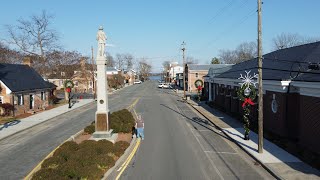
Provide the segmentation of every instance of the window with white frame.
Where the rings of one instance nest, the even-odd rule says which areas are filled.
[[[20,95],[17,95],[18,101],[18,105],[24,105],[24,96],[22,94],[18,94]]]
[[[0,96],[0,104],[3,104],[3,96]]]
[[[45,92],[41,92],[41,100],[46,100],[46,96]]]
[[[195,73],[196,78],[198,78],[198,73]]]

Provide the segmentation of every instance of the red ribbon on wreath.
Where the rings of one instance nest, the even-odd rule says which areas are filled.
[[[247,104],[254,105],[253,100],[252,102],[251,98],[245,98],[244,103],[243,101],[242,107],[245,108],[243,107]]]
[[[69,87],[67,87],[66,90],[66,92],[70,93],[71,92],[71,88]]]

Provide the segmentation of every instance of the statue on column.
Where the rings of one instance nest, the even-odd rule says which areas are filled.
[[[101,25],[97,34],[98,48],[99,57],[100,56],[105,56],[105,48],[106,40],[106,36],[103,30],[103,28]]]

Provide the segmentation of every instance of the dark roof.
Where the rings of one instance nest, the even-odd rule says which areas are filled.
[[[210,68],[207,75],[205,76],[208,77],[214,77],[219,75],[231,69],[233,65],[234,64],[220,64],[224,66],[221,66],[217,67],[219,66],[212,67]]]
[[[10,64],[0,63],[0,80],[13,92],[28,91],[32,90],[45,89],[50,89],[54,87],[48,83],[32,68],[27,65],[14,64]]]
[[[320,63],[320,42],[316,42],[314,43],[306,44],[289,48],[279,50],[263,55],[263,80],[284,80],[307,81],[313,81],[320,82],[320,74],[314,71],[311,71],[307,68],[310,62],[316,63]],[[235,65],[229,70],[217,76],[219,78],[230,78],[235,79],[240,77],[240,74],[244,74],[246,70],[247,71],[251,70],[251,73],[258,73],[257,62],[257,58],[255,58]]]
[[[197,70],[195,71],[200,70],[209,70],[211,68],[220,68],[230,65],[228,64],[208,64],[204,65],[196,64],[187,64],[187,65],[190,71],[191,70]]]

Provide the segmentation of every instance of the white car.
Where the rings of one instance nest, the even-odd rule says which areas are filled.
[[[142,83],[139,79],[138,81],[134,81],[134,84],[141,84]]]
[[[169,85],[165,83],[161,83],[157,86],[160,88],[169,88]]]

